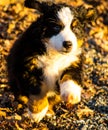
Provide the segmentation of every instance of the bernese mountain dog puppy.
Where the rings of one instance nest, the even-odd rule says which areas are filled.
[[[57,4],[49,2],[41,2],[34,0],[25,0],[25,6],[31,8],[38,10],[41,13],[39,18],[29,26],[27,30],[23,34],[15,43],[11,49],[9,54],[7,58],[7,61],[9,81],[11,88],[14,93],[15,97],[20,98],[18,97],[25,96],[27,99],[28,111],[31,117],[34,121],[39,122],[48,112],[52,114],[54,112],[51,112],[52,106],[61,100],[70,104],[78,104],[81,100],[81,74],[82,66],[81,53],[82,55],[81,47],[82,43],[81,43],[83,35],[83,26],[82,22],[83,12],[82,15],[78,15],[83,8],[75,9],[68,5],[60,3]]]

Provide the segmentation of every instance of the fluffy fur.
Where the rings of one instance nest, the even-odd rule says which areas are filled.
[[[41,13],[40,17],[34,22],[30,26],[23,34],[15,43],[10,51],[10,53],[7,59],[9,82],[13,92],[17,98],[21,95],[27,97],[27,101],[29,112],[32,118],[37,122],[38,122],[44,117],[48,110],[48,108],[53,108],[53,105],[60,101],[59,95],[64,101],[69,103],[74,104],[78,103],[81,99],[80,100],[81,94],[81,87],[80,89],[81,83],[81,45],[77,42],[80,35],[80,31],[73,29],[82,23],[80,21],[76,16],[75,10],[71,7],[65,4],[59,4],[40,2],[33,0],[25,0],[25,6],[36,9]],[[49,107],[51,103],[52,107]]]

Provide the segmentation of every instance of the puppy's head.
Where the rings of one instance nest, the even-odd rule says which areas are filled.
[[[26,0],[25,2],[25,6],[30,8],[37,9],[41,14],[41,18],[40,16],[41,22],[42,23],[40,23],[43,29],[41,30],[43,30],[41,36],[42,34],[42,40],[43,38],[47,46],[49,46],[60,52],[64,52],[66,53],[73,52],[77,50],[79,46],[78,41],[78,39],[82,39],[83,33],[84,33],[82,28],[84,27],[82,23],[83,20],[80,18],[83,16],[79,17],[78,18],[78,14],[77,9],[73,9],[75,8],[68,6],[70,5],[62,4],[55,4],[51,2],[40,2],[36,0]],[[80,10],[79,8],[78,12]]]

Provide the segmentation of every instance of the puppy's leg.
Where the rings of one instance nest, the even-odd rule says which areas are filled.
[[[60,102],[61,100],[60,95],[59,95],[54,92],[51,92],[47,94],[49,105],[49,107],[46,115],[50,117],[55,114],[53,110],[54,106]]]
[[[78,104],[76,103],[80,102],[81,98],[81,89],[80,85],[76,84],[78,83],[76,82],[75,81],[71,79],[70,75],[66,75],[66,73],[62,78],[60,82],[60,93],[62,100],[71,104]]]
[[[48,105],[49,107],[48,103],[47,96],[43,95],[39,95],[35,96],[36,95],[30,95],[29,98],[28,105],[29,111],[28,111],[30,115],[30,116],[34,121],[38,123],[41,119],[42,121],[42,119],[45,115],[48,110]]]

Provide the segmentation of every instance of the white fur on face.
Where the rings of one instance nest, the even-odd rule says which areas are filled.
[[[73,17],[71,10],[67,7],[63,7],[58,13],[58,18],[62,21],[64,25],[69,26],[71,24]]]
[[[68,41],[72,42],[72,50],[70,51],[76,51],[77,49],[77,39],[75,35],[72,31],[70,27],[71,23],[73,19],[73,16],[70,9],[68,7],[64,7],[58,12],[57,16],[62,22],[64,24],[64,28],[61,32],[56,35],[51,37],[49,40],[50,44],[57,50],[60,51],[64,51],[63,43],[64,41]]]

